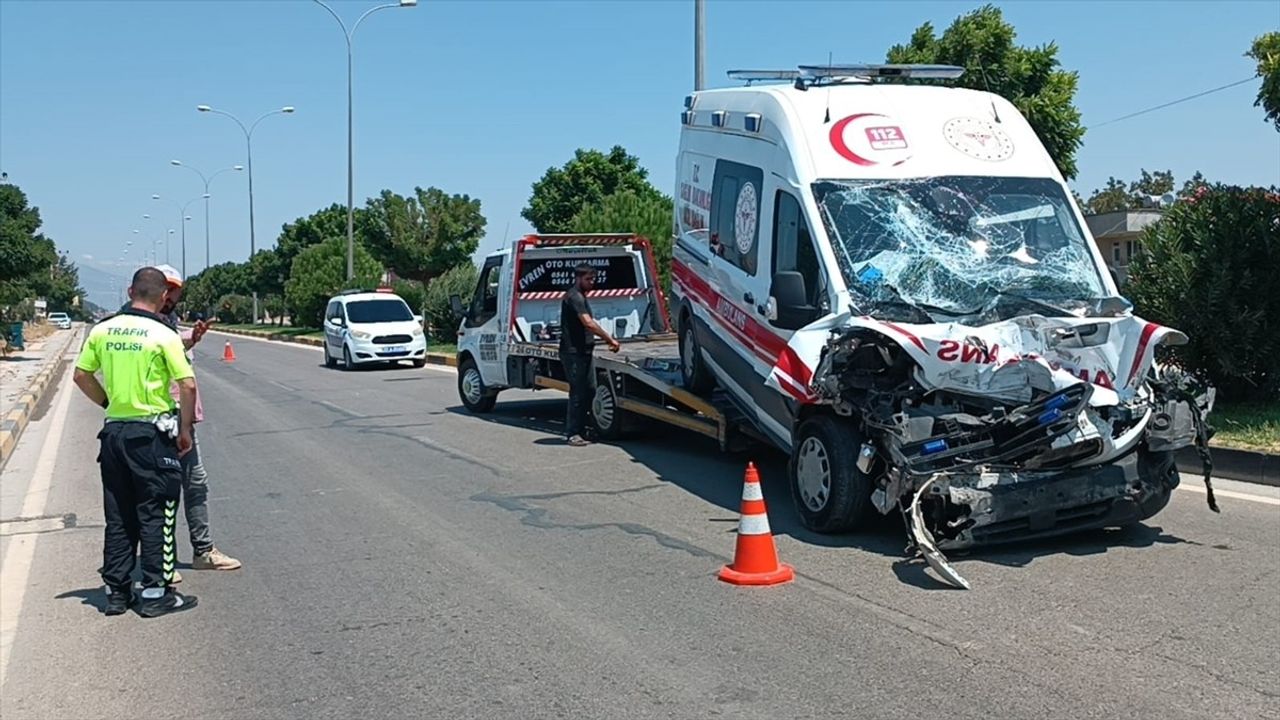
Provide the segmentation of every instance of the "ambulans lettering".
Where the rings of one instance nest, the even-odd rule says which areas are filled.
[[[748,319],[745,313],[722,297],[716,297],[716,312],[726,320],[734,327],[741,331],[745,331]]]
[[[957,362],[967,364],[1007,364],[1026,360],[1033,361],[1040,358],[1034,353],[1011,355],[1001,358],[999,346],[993,344],[987,349],[971,343],[966,343],[955,340],[943,340],[939,344],[934,356],[944,362]],[[1048,364],[1052,370],[1063,370],[1087,382],[1109,389],[1114,389],[1114,380],[1107,371],[1099,369],[1093,371],[1071,367],[1056,360],[1049,360]]]

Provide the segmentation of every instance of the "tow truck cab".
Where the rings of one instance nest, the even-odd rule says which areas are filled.
[[[951,546],[1014,540],[1137,521],[1160,511],[1178,481],[1171,450],[1204,440],[1201,419],[1213,400],[1177,371],[1153,365],[1157,345],[1186,341],[1179,332],[1136,318],[1118,291],[1054,162],[1018,110],[999,95],[944,86],[895,84],[892,80],[957,77],[963,70],[941,66],[841,66],[730,74],[748,86],[697,92],[686,99],[676,171],[673,303],[684,383],[696,392],[722,387],[764,435],[790,454],[790,483],[802,521],[814,531],[835,532],[857,528],[868,511],[919,510],[926,529]]]

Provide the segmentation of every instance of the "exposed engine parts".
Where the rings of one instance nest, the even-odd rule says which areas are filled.
[[[964,393],[935,385],[897,341],[864,326],[832,332],[815,373],[812,388],[842,416],[857,424],[863,436],[856,467],[872,480],[872,505],[883,515],[900,508],[906,520],[912,547],[948,582],[967,589],[969,585],[946,560],[940,549],[1025,540],[1085,527],[1118,526],[1138,522],[1162,510],[1179,480],[1172,452],[1195,445],[1203,462],[1210,509],[1218,511],[1210,483],[1211,465],[1207,444],[1211,431],[1204,418],[1213,404],[1213,390],[1175,367],[1153,367],[1139,386],[1120,392],[1061,372],[1058,365],[1038,356],[1005,361],[1010,368],[1022,363],[1020,388],[1004,382],[998,366],[982,377],[1001,386],[986,393],[980,382]],[[979,347],[971,351],[978,357],[993,351]]]

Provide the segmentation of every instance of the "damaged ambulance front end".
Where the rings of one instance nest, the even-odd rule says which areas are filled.
[[[1206,418],[1214,393],[1180,370],[1155,362],[1158,347],[1187,342],[1181,333],[1134,316],[1104,272],[1059,183],[1047,178],[945,177],[916,180],[819,182],[813,192],[848,292],[846,311],[795,333],[790,349],[814,369],[809,391],[857,426],[862,442],[857,469],[870,479],[873,506],[880,512],[904,511],[917,546],[926,557],[940,548],[1018,541],[1092,528],[1122,526],[1151,517],[1165,506],[1179,481],[1173,455],[1180,447],[1199,446],[1208,471]]]

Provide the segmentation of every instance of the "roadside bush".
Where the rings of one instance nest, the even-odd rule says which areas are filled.
[[[323,314],[328,299],[343,289],[360,287],[371,288],[376,287],[382,275],[382,267],[361,244],[357,243],[354,249],[354,278],[350,283],[346,279],[346,238],[332,238],[321,243],[308,247],[294,258],[288,280],[285,285],[285,300],[295,326],[321,327]]]
[[[421,282],[413,280],[399,280],[394,283],[393,288],[394,292],[402,298],[415,314],[425,314],[424,310],[426,295],[426,290]]]
[[[231,324],[243,324],[252,322],[252,297],[238,294],[229,294],[220,298],[217,304],[217,316],[222,323]]]
[[[456,343],[458,322],[454,316],[450,304],[450,295],[461,295],[465,306],[469,302],[474,293],[478,277],[478,269],[468,261],[466,264],[456,267],[433,279],[426,289],[424,301],[424,314],[428,335],[433,341],[443,343]]]
[[[260,303],[261,309],[266,315],[270,316],[271,323],[275,325],[282,325],[284,316],[286,311],[283,297],[273,294],[261,298]]]
[[[1129,292],[1140,316],[1185,332],[1190,339],[1189,345],[1169,349],[1170,354],[1185,367],[1205,372],[1224,401],[1253,400],[1280,401],[1280,194],[1277,189],[1243,188],[1217,185],[1200,187],[1187,200],[1177,203],[1142,235],[1142,253],[1130,267]]]

